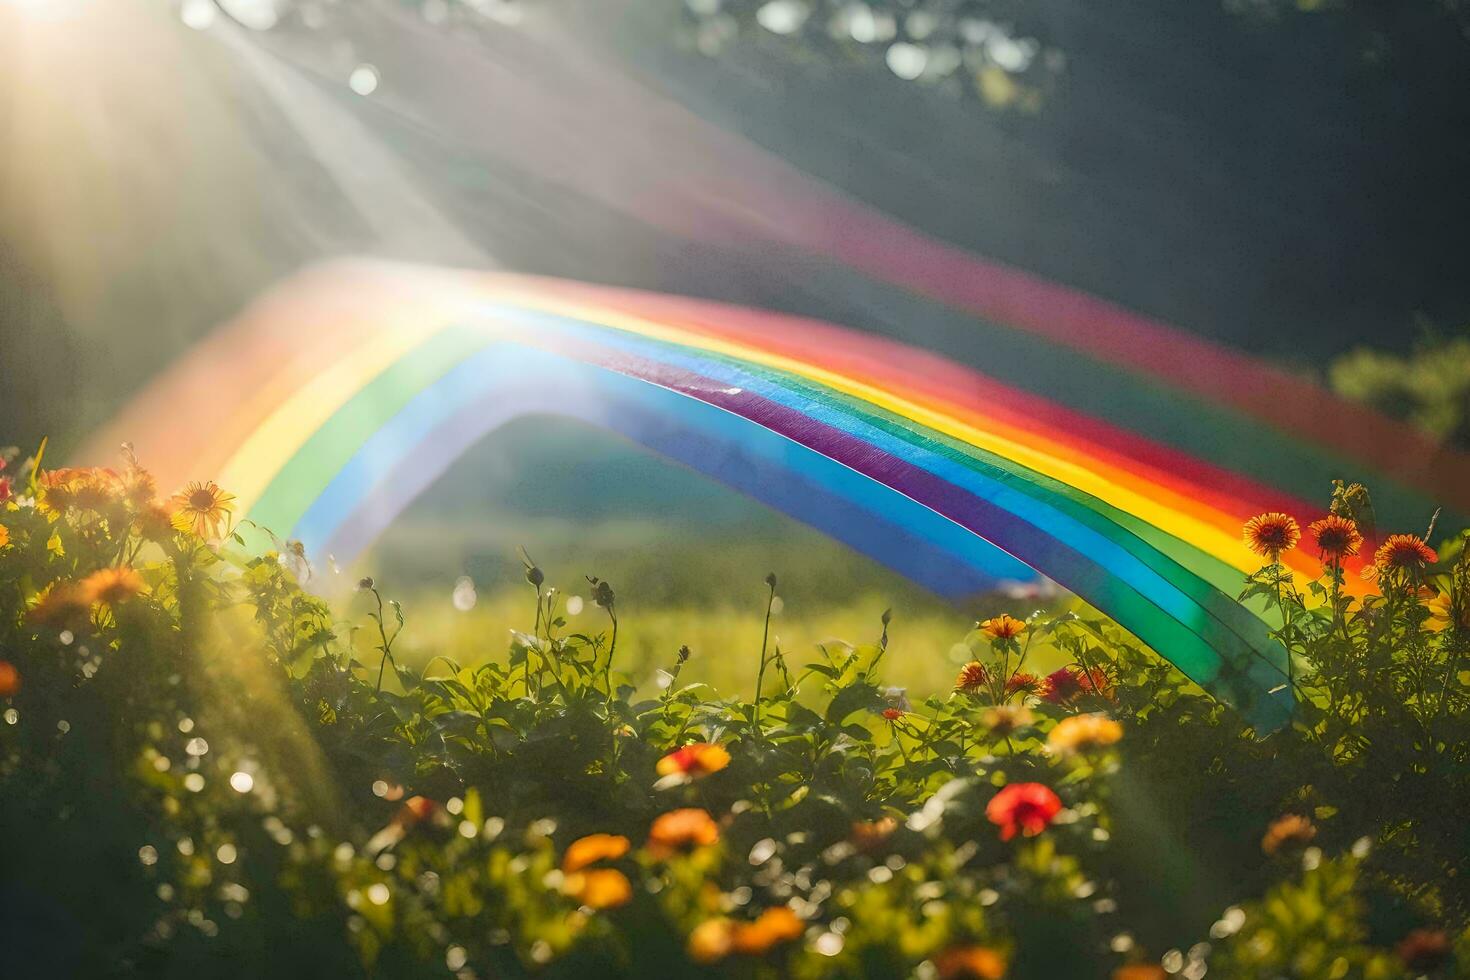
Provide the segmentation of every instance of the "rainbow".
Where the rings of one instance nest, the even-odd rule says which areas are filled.
[[[560,414],[598,425],[714,477],[849,544],[940,594],[958,599],[1007,581],[1047,575],[1120,622],[1197,682],[1265,728],[1279,724],[1292,710],[1283,652],[1262,612],[1234,601],[1243,573],[1259,564],[1239,539],[1242,520],[1266,508],[1314,513],[1293,491],[1305,470],[1323,490],[1333,461],[1323,453],[1286,456],[1287,490],[1210,458],[1209,447],[1185,448],[1200,431],[1178,415],[1124,428],[1067,404],[1092,392],[1059,392],[1052,398],[895,341],[810,320],[676,297],[530,277],[360,263],[326,266],[281,287],[181,359],[82,453],[93,460],[127,438],[164,484],[211,477],[235,493],[252,549],[270,546],[264,527],[304,543],[310,554],[349,561],[477,440],[515,416]],[[1234,420],[1228,433],[1256,452],[1280,452],[1283,435]],[[1317,562],[1298,552],[1288,559],[1295,572],[1318,575]]]

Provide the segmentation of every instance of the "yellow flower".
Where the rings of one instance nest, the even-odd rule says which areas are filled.
[[[90,609],[90,601],[75,582],[56,582],[41,592],[28,610],[26,618],[30,622],[58,628],[74,625],[84,620]]]
[[[622,872],[615,869],[592,869],[567,875],[563,883],[563,892],[577,900],[580,904],[593,909],[606,909],[618,907],[630,901],[633,893],[630,881]]]
[[[1008,735],[1020,728],[1031,724],[1034,720],[1034,714],[1029,708],[1022,706],[1001,705],[987,709],[981,717],[982,724],[994,734],[1003,736]]]
[[[626,836],[597,833],[580,838],[569,845],[563,857],[562,870],[570,875],[602,860],[614,860],[626,854],[630,848],[630,841]]]
[[[1065,718],[1059,722],[1048,735],[1048,746],[1052,751],[1068,754],[1111,745],[1122,739],[1123,729],[1118,722],[1100,713],[1078,715]]]
[[[100,602],[112,605],[130,599],[145,590],[145,585],[141,576],[128,565],[101,569],[89,575],[79,583],[80,592],[88,602]]]
[[[983,621],[979,628],[984,632],[997,639],[1012,639],[1027,628],[1024,621],[1003,613],[1002,615]]]
[[[727,918],[719,917],[703,921],[691,931],[687,945],[687,951],[690,958],[696,962],[706,964],[715,962],[727,956],[732,950],[735,932],[735,923]]]
[[[232,504],[235,498],[224,492],[214,481],[196,482],[191,483],[172,497],[170,502],[174,510],[173,526],[182,531],[191,531],[198,536],[206,539],[219,537],[226,521],[233,509]]]
[[[8,529],[5,525],[0,525],[0,547],[4,547],[8,545],[10,541],[10,534]]]

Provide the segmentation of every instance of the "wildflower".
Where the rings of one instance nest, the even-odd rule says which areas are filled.
[[[1035,836],[1047,827],[1062,808],[1061,801],[1051,789],[1039,783],[1027,782],[1009,784],[1001,789],[987,804],[986,817],[1000,828],[1000,837],[1004,842],[1012,839],[1019,829],[1025,836]]]
[[[1000,980],[1004,977],[1007,966],[1006,958],[998,951],[988,947],[972,945],[950,947],[934,957],[933,963],[940,980]]]
[[[1005,736],[1032,723],[1035,717],[1030,709],[1023,706],[1000,705],[987,709],[982,716],[982,722],[993,734]]]
[[[701,778],[725,768],[731,760],[729,752],[721,746],[703,742],[698,742],[686,745],[663,756],[656,765],[656,771],[661,777],[680,776],[691,778]]]
[[[696,962],[706,964],[715,962],[727,956],[732,950],[735,932],[735,922],[722,916],[703,921],[691,931],[686,947],[689,957]]]
[[[898,821],[893,816],[884,816],[872,821],[856,821],[852,824],[849,839],[857,850],[867,852],[875,850],[884,844],[898,828]]]
[[[1025,622],[1007,614],[985,620],[979,624],[980,630],[997,639],[1012,639],[1025,630],[1027,627]]]
[[[1270,512],[1252,518],[1244,524],[1243,534],[1246,545],[1255,553],[1272,561],[1278,560],[1281,553],[1295,547],[1301,536],[1299,525],[1294,518],[1284,513]]]
[[[73,485],[72,505],[79,510],[99,512],[115,503],[119,487],[117,473],[106,469],[94,469],[84,472]]]
[[[213,481],[197,482],[190,483],[170,500],[174,510],[174,526],[182,531],[190,531],[202,538],[219,538],[224,523],[232,512],[234,497],[226,493]]]
[[[1462,631],[1470,631],[1470,600],[1464,601],[1457,615],[1450,593],[1438,592],[1425,604],[1431,615],[1425,623],[1426,628],[1438,632],[1455,625]]]
[[[1357,554],[1363,541],[1362,535],[1359,531],[1356,522],[1351,519],[1336,514],[1332,514],[1309,525],[1308,529],[1314,537],[1319,554],[1323,560],[1338,561]]]
[[[1443,930],[1420,928],[1409,932],[1395,947],[1397,954],[1407,967],[1415,974],[1429,973],[1448,961],[1451,949],[1451,942]]]
[[[1262,851],[1268,855],[1274,855],[1288,845],[1305,845],[1315,837],[1317,830],[1311,820],[1304,816],[1296,814],[1286,814],[1276,819],[1269,825],[1261,843]]]
[[[129,566],[118,566],[101,569],[89,575],[79,583],[79,588],[88,602],[99,602],[111,605],[130,599],[144,591],[145,585],[141,576]]]
[[[1064,754],[1081,752],[1114,744],[1122,738],[1123,728],[1118,722],[1100,713],[1071,716],[1060,721],[1048,735],[1048,746],[1052,751]]]
[[[1070,704],[1081,695],[1090,694],[1106,698],[1112,698],[1112,684],[1105,671],[1097,667],[1080,670],[1064,667],[1047,676],[1040,684],[1040,697],[1049,702],[1059,704]]]
[[[1017,672],[1007,679],[1004,690],[1007,697],[1018,693],[1027,694],[1034,693],[1040,689],[1041,681],[1033,673]]]
[[[134,517],[135,527],[139,535],[145,539],[156,542],[163,542],[172,536],[176,529],[173,523],[173,516],[165,505],[154,502],[143,506]]]
[[[0,660],[0,697],[10,697],[17,693],[21,686],[21,676],[19,671],[10,661]]]
[[[711,845],[719,840],[719,828],[707,811],[699,808],[681,808],[660,815],[652,823],[646,848],[656,857],[665,858],[681,848]]]
[[[621,906],[631,901],[633,893],[631,882],[621,871],[614,869],[592,869],[584,872],[576,872],[566,876],[562,885],[563,893],[573,897],[582,905],[594,909],[607,909]]]
[[[4,503],[10,500],[13,495],[12,483],[10,477],[0,477],[0,503]]]
[[[579,871],[602,860],[614,860],[626,854],[630,848],[630,841],[626,836],[597,833],[580,838],[569,845],[563,857],[562,870],[568,874]]]
[[[417,794],[405,801],[398,809],[387,825],[371,837],[365,846],[366,853],[373,856],[400,842],[414,826],[426,821],[442,825],[448,821],[443,807],[435,800]]]
[[[904,713],[901,709],[894,707],[885,708],[881,713],[883,718],[891,723],[903,717]]]
[[[84,619],[90,610],[90,601],[74,582],[56,582],[41,592],[27,613],[27,620],[33,623],[60,628],[74,624]]]
[[[777,945],[789,942],[800,937],[806,928],[792,909],[786,906],[777,906],[764,910],[753,923],[736,925],[731,942],[735,952],[751,955],[762,955]]]
[[[961,668],[957,678],[955,686],[956,690],[971,693],[976,691],[988,682],[988,673],[984,665],[976,661],[971,661]]]
[[[8,528],[4,525],[0,525],[0,549],[8,545],[10,540],[10,534]]]
[[[138,467],[129,467],[120,480],[120,488],[123,497],[135,507],[143,507],[153,502],[157,492],[156,482],[149,472]]]
[[[38,506],[42,511],[59,515],[73,505],[75,496],[75,488],[80,479],[80,471],[68,468],[43,471],[37,476],[36,483],[39,492]]]
[[[1374,568],[1381,574],[1388,574],[1398,571],[1404,571],[1412,575],[1416,575],[1438,560],[1438,554],[1420,537],[1413,534],[1395,534],[1389,536],[1378,549],[1374,558]]]

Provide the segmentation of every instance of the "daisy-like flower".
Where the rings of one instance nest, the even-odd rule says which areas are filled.
[[[222,529],[233,509],[234,496],[224,492],[214,481],[196,482],[191,483],[172,497],[170,502],[174,511],[174,526],[183,531],[191,531],[199,537],[209,539],[219,537]]]
[[[1039,783],[1025,782],[1005,785],[987,804],[986,817],[1000,828],[1000,838],[1004,841],[1010,840],[1019,832],[1028,837],[1037,835],[1049,825],[1062,808],[1061,801],[1049,787]]]
[[[1298,814],[1287,814],[1278,818],[1269,825],[1261,843],[1262,851],[1268,855],[1274,855],[1289,845],[1307,845],[1316,835],[1317,829],[1310,819]]]
[[[656,771],[660,777],[685,777],[689,779],[701,778],[725,768],[731,760],[729,752],[720,745],[702,742],[686,745],[663,756],[656,765]]]
[[[977,691],[988,682],[988,673],[984,665],[974,660],[961,667],[955,685],[956,690],[969,693]]]
[[[718,841],[720,836],[718,826],[708,812],[699,808],[681,808],[660,815],[652,823],[646,848],[650,854],[658,858],[665,858],[682,849],[709,845]]]
[[[1024,621],[1003,613],[1002,615],[986,620],[979,624],[980,630],[997,639],[1012,639],[1024,631],[1027,627]]]
[[[1005,683],[1005,694],[1010,695],[1018,693],[1028,694],[1037,692],[1041,685],[1041,680],[1032,673],[1016,672]]]
[[[122,496],[135,507],[143,507],[153,502],[157,492],[156,482],[150,472],[134,466],[128,468],[119,480]]]
[[[933,964],[939,980],[1002,980],[1006,973],[1007,961],[1004,955],[998,951],[988,947],[972,945],[950,947],[934,957]]]
[[[87,576],[79,584],[82,593],[88,602],[99,602],[109,605],[114,605],[132,598],[145,590],[145,583],[137,571],[127,565],[101,569]]]
[[[563,857],[562,866],[563,872],[568,874],[580,871],[596,863],[606,860],[615,860],[625,855],[630,849],[630,841],[626,836],[597,833],[580,838],[569,845]]]
[[[734,921],[726,917],[717,917],[703,921],[691,931],[687,943],[686,950],[690,958],[697,963],[708,964],[723,959],[732,951],[736,925]]]
[[[1413,534],[1394,534],[1389,536],[1377,550],[1374,557],[1374,567],[1382,575],[1401,571],[1416,575],[1438,560],[1437,552],[1420,537]]]
[[[1034,713],[1028,708],[1023,706],[999,705],[986,710],[981,718],[982,724],[994,734],[1002,736],[1008,735],[1020,728],[1030,725],[1034,720]]]
[[[56,514],[61,514],[73,505],[76,493],[76,488],[81,478],[81,472],[70,467],[39,472],[36,480],[38,501],[38,508],[45,512]]]
[[[26,614],[27,620],[32,623],[59,628],[74,625],[85,620],[90,610],[91,602],[75,582],[56,582],[40,593]]]
[[[620,870],[601,868],[566,875],[562,883],[562,893],[572,897],[582,905],[592,909],[611,909],[627,904],[634,896],[630,880]]]
[[[1309,525],[1308,529],[1315,539],[1319,554],[1323,560],[1338,561],[1357,554],[1364,540],[1354,520],[1336,514],[1332,514]]]
[[[1274,561],[1284,552],[1296,546],[1301,536],[1300,528],[1295,518],[1281,512],[1270,512],[1253,517],[1244,524],[1243,533],[1245,543],[1256,554]]]
[[[119,488],[118,476],[115,471],[103,468],[96,468],[86,471],[73,483],[72,506],[83,511],[101,512],[116,502]]]
[[[790,942],[801,937],[805,930],[805,925],[789,906],[777,906],[765,909],[752,923],[736,925],[732,939],[732,947],[735,952],[750,955],[762,955],[777,945]]]
[[[1102,668],[1091,668],[1084,671],[1063,667],[1041,680],[1040,697],[1050,703],[1069,704],[1081,695],[1092,694],[1106,698],[1112,698],[1112,683]]]
[[[1436,632],[1442,631],[1456,624],[1461,630],[1470,632],[1470,601],[1465,602],[1457,616],[1451,594],[1443,592],[1437,592],[1426,604],[1431,614],[1425,624],[1426,628]]]
[[[1122,725],[1101,713],[1077,715],[1065,718],[1059,722],[1048,735],[1047,744],[1052,751],[1066,755],[1115,744],[1123,737]]]

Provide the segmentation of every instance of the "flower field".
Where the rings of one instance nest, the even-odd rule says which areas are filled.
[[[1257,732],[1114,624],[1090,613],[991,615],[960,638],[970,656],[943,691],[908,692],[892,685],[891,639],[903,630],[903,614],[881,616],[855,643],[784,649],[769,630],[781,580],[771,574],[749,630],[722,649],[672,649],[652,679],[619,648],[621,583],[576,579],[599,615],[570,627],[556,577],[527,561],[522,620],[485,635],[473,662],[439,656],[411,667],[394,654],[414,615],[391,599],[393,584],[364,579],[351,601],[332,605],[297,584],[302,557],[290,541],[256,557],[237,546],[229,488],[196,483],[167,498],[131,457],[118,469],[56,469],[10,456],[0,478],[0,969],[5,976],[737,977],[1100,978],[1382,978],[1470,976],[1470,559],[1463,540],[1373,526],[1367,490],[1340,486],[1318,515],[1261,514],[1242,530],[1264,565],[1240,583],[1242,598],[1272,607],[1298,706],[1289,726]],[[699,658],[749,659],[753,686],[720,692],[688,678]],[[1295,549],[1323,560],[1324,576],[1308,582],[1284,560]]]

